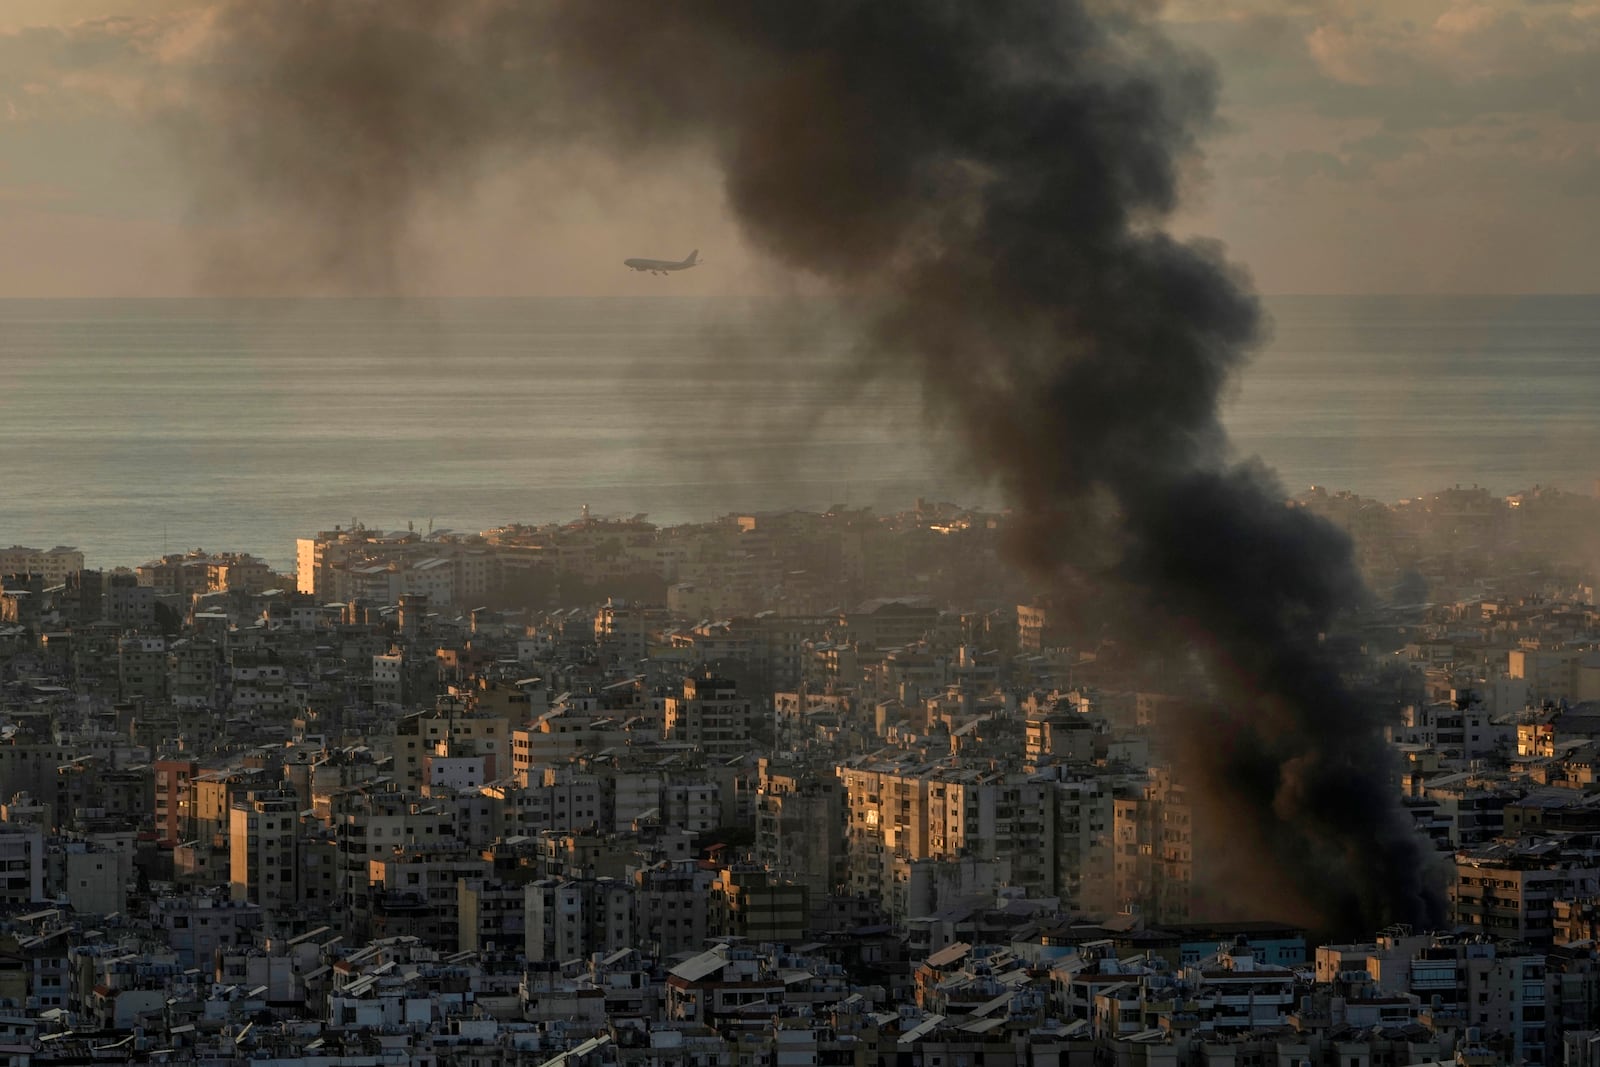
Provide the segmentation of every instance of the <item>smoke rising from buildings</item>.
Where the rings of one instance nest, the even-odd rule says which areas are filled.
[[[1111,591],[1117,639],[1200,656],[1214,690],[1180,727],[1180,768],[1201,820],[1225,826],[1236,894],[1339,932],[1437,919],[1440,904],[1425,881],[1425,851],[1396,801],[1378,711],[1352,693],[1322,635],[1363,594],[1346,539],[1327,524],[1287,506],[1270,471],[1231,457],[1218,417],[1219,395],[1258,337],[1259,313],[1243,279],[1214,244],[1173,239],[1158,228],[1177,203],[1186,165],[1213,116],[1216,83],[1208,64],[1163,40],[1140,0],[721,2],[717,0],[430,4],[281,2],[227,7],[216,24],[214,141],[199,145],[202,201],[222,212],[247,200],[275,217],[316,276],[349,291],[385,291],[399,274],[411,215],[425,199],[464,190],[492,162],[579,142],[624,151],[694,148],[720,160],[726,202],[749,242],[785,265],[831,283],[858,323],[864,359],[915,372],[931,408],[967,441],[973,459],[1015,505],[1017,557],[1040,575]]]

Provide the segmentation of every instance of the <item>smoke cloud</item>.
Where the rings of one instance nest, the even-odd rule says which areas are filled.
[[[1227,828],[1233,892],[1332,931],[1357,933],[1394,920],[1428,925],[1441,915],[1425,871],[1428,854],[1396,800],[1379,710],[1347,688],[1346,667],[1322,637],[1363,595],[1345,537],[1303,511],[1288,508],[1270,471],[1232,457],[1218,419],[1218,397],[1259,336],[1260,314],[1245,280],[1214,243],[1175,240],[1159,228],[1178,201],[1185,168],[1213,117],[1216,86],[1209,64],[1163,39],[1140,0],[838,0],[469,2],[257,0],[223,9],[207,74],[214,109],[193,138],[202,204],[224,219],[243,203],[274,218],[299,268],[351,292],[383,292],[394,285],[418,204],[462,192],[495,161],[580,144],[620,151],[704,151],[720,161],[726,203],[748,241],[780,263],[830,284],[857,325],[863,357],[877,366],[913,370],[930,403],[1015,507],[1017,557],[1039,575],[1107,589],[1119,639],[1197,656],[1211,685],[1204,707],[1180,724],[1179,768],[1202,820]]]

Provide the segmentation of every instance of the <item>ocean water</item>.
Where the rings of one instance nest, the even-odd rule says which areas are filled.
[[[735,510],[842,503],[902,507],[919,495],[982,504],[999,501],[963,467],[948,430],[923,418],[915,382],[857,374],[846,341],[821,317],[737,303],[664,298],[461,301],[0,301],[0,544],[78,545],[92,566],[132,565],[167,550],[245,550],[287,567],[295,537],[357,518],[371,527],[474,530],[503,522],[643,513],[660,522],[691,521]],[[1458,483],[1509,492],[1538,483],[1589,492],[1600,472],[1600,298],[1303,298],[1271,299],[1272,336],[1229,393],[1224,416],[1239,450],[1275,466],[1289,491],[1317,483],[1390,500]]]
[[[1600,478],[1600,296],[1540,296],[1536,297],[1293,297],[1267,301],[1274,328],[1270,341],[1241,379],[1226,409],[1226,422],[1240,451],[1257,454],[1275,466],[1291,490],[1314,484],[1349,489],[1389,502],[1454,485],[1480,485],[1505,494],[1541,484],[1590,494]]]

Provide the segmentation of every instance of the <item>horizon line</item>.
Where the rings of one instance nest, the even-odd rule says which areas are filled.
[[[184,294],[12,295],[0,294],[0,302],[186,301],[192,300],[315,301],[400,301],[423,300],[458,301],[504,301],[558,299],[636,299],[640,300],[789,298],[779,294],[724,293],[563,293],[525,294],[400,293],[378,294],[200,294]],[[1306,298],[1327,299],[1449,299],[1600,298],[1600,290],[1523,291],[1381,292],[1291,291],[1258,291],[1251,295],[1266,299]]]

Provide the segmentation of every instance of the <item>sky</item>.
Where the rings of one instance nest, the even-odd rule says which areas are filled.
[[[1600,292],[1600,4],[1545,0],[1172,0],[1160,15],[1172,36],[1213,56],[1222,80],[1221,120],[1192,171],[1175,230],[1218,237],[1267,294]],[[0,297],[178,296],[218,292],[197,249],[208,226],[171,128],[172,116],[192,110],[199,87],[192,73],[207,54],[215,11],[198,0],[0,0]],[[742,243],[722,204],[719,175],[707,161],[686,157],[627,164],[573,150],[560,155],[499,161],[472,186],[421,206],[408,246],[426,267],[412,282],[417,290],[444,295],[699,294],[761,292],[779,279]],[[622,269],[625,256],[681,257],[695,247],[707,265],[666,279]],[[236,241],[270,241],[270,233],[245,232]]]

